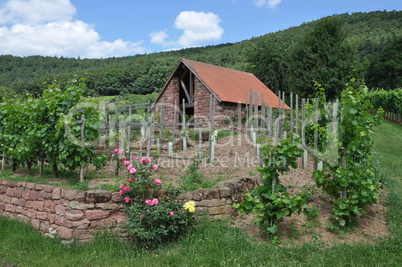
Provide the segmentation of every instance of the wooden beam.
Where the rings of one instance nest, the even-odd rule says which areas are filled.
[[[188,103],[192,103],[193,102],[192,99],[191,99],[187,89],[183,80],[180,81],[183,88],[183,90],[185,94],[188,101]]]
[[[190,91],[190,97],[193,103],[194,99],[194,76],[192,72],[190,71],[189,77]]]

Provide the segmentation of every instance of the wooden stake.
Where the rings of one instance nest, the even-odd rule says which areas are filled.
[[[81,141],[84,142],[84,138],[85,124],[85,117],[86,116],[82,115],[81,120]],[[84,182],[84,167],[82,166],[80,166],[79,171],[79,179],[81,183]]]

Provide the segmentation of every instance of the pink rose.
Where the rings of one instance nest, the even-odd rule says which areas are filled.
[[[154,170],[157,170],[158,168],[157,164],[153,164],[152,167]]]
[[[152,206],[154,205],[158,205],[159,203],[158,199],[156,198],[152,199],[154,200],[146,199],[145,203],[148,205]]]
[[[140,163],[145,165],[150,162],[151,162],[151,159],[149,158],[144,158],[140,160]]]
[[[127,165],[127,170],[130,170],[133,166],[134,165],[131,164]]]
[[[130,197],[126,197],[125,200],[126,203],[128,203],[132,200],[131,199]]]
[[[123,162],[123,164],[127,166],[128,164],[129,166],[130,162],[126,160],[126,161]]]
[[[124,187],[124,185],[122,184],[118,186],[120,187],[118,188],[123,189]]]
[[[124,155],[122,158],[123,160],[127,160],[127,159]]]
[[[119,193],[119,195],[123,195],[123,190],[120,190]]]
[[[132,174],[136,173],[138,171],[134,168],[130,168],[129,172]]]
[[[142,219],[145,217],[145,214],[142,214],[140,215]]]
[[[124,187],[123,190],[125,192],[129,192],[130,191],[130,187]]]
[[[139,160],[139,158],[135,156],[131,159],[135,160]]]
[[[158,205],[159,203],[158,199],[156,198],[155,198],[152,200],[153,204],[154,205]]]
[[[120,149],[116,149],[115,148],[114,153],[118,154],[122,154],[122,150]]]
[[[161,181],[159,179],[155,179],[154,181],[155,185],[161,185]]]
[[[174,212],[172,211],[170,211],[169,215],[172,216],[174,216]]]
[[[130,178],[129,177],[128,182],[136,182],[136,179],[134,178]]]

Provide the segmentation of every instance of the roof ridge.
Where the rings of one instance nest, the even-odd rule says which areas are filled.
[[[233,69],[226,67],[215,65],[207,63],[202,62],[189,59],[183,58],[182,57],[182,61],[191,61],[196,63],[201,64],[207,65],[212,67],[225,69],[231,71],[241,72],[242,73],[251,75],[255,76],[254,74],[249,72]]]

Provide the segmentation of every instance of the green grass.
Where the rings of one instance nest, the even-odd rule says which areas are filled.
[[[127,243],[118,241],[106,235],[101,236],[92,243],[85,245],[73,245],[69,247],[60,244],[59,240],[49,239],[34,231],[28,225],[0,217],[0,265],[8,263],[24,266],[161,266],[400,266],[402,259],[402,161],[402,127],[384,121],[384,124],[375,129],[375,145],[374,150],[381,155],[381,171],[387,175],[388,185],[388,196],[385,202],[388,209],[388,221],[393,235],[389,238],[380,240],[375,244],[360,244],[350,245],[338,244],[331,248],[321,248],[316,245],[313,240],[299,247],[288,247],[261,242],[249,237],[237,228],[232,228],[228,222],[220,222],[201,219],[198,224],[181,242],[168,245],[164,248],[152,251],[144,251],[131,247]]]

